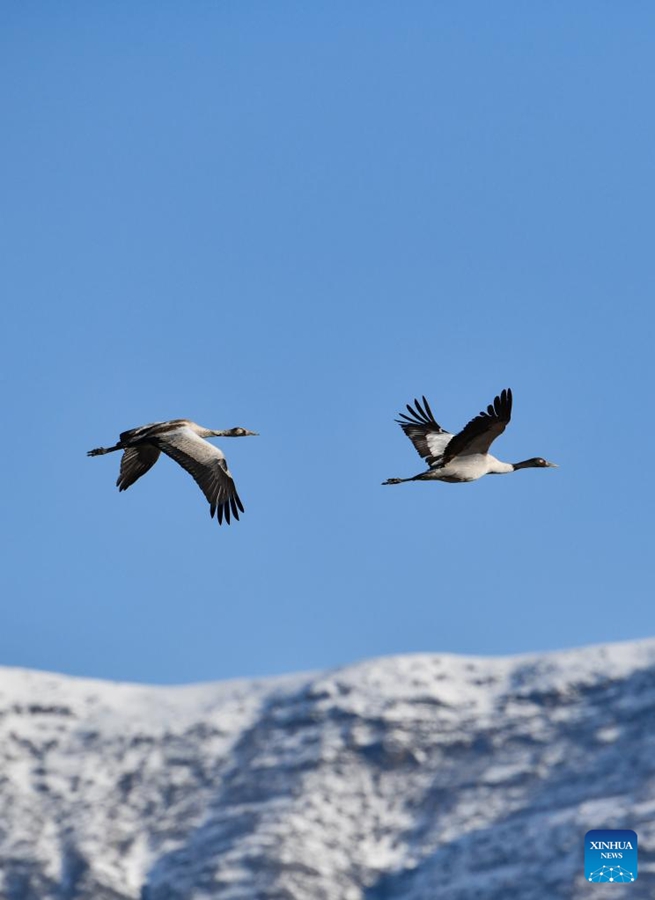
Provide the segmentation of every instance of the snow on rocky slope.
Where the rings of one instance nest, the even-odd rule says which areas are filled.
[[[384,658],[320,674],[170,688],[105,683],[18,669],[0,669],[0,897],[4,900],[404,900],[548,900],[552,898],[655,898],[655,639],[545,655],[498,659],[419,655]],[[582,840],[588,828],[633,828],[639,835],[639,878],[634,884],[593,886],[583,881]]]

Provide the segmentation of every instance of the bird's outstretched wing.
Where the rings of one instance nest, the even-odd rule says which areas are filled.
[[[444,430],[435,420],[427,400],[423,395],[423,405],[415,398],[413,408],[410,404],[405,405],[410,415],[401,412],[396,420],[413,444],[419,455],[425,459],[429,466],[441,461],[445,449],[453,437],[451,433]]]
[[[221,450],[195,434],[190,428],[183,426],[164,434],[156,443],[160,450],[173,459],[189,472],[203,492],[210,505],[210,513],[212,517],[216,514],[218,523],[222,524],[224,518],[229,525],[231,514],[238,521],[239,511],[243,512],[244,508],[238,494],[224,455]]]
[[[449,443],[444,453],[442,462],[445,465],[458,455],[467,455],[477,453],[487,453],[493,441],[503,432],[511,417],[512,403],[512,393],[510,389],[505,389],[494,400],[493,405],[489,405],[486,412],[482,412],[468,423]]]
[[[116,483],[120,491],[126,490],[148,471],[156,462],[160,454],[160,450],[151,444],[146,444],[136,447],[125,449],[121,460],[119,476]]]

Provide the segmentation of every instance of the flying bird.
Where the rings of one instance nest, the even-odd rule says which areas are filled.
[[[231,516],[237,521],[244,508],[238,494],[224,455],[220,449],[203,439],[210,437],[231,437],[256,436],[257,433],[238,427],[227,430],[214,430],[206,428],[186,419],[177,419],[142,426],[121,433],[119,441],[112,447],[89,450],[87,456],[101,455],[123,449],[118,479],[116,483],[120,491],[126,490],[153,467],[162,452],[174,460],[190,473],[204,494],[210,505],[210,516],[216,514],[218,523],[222,524],[224,518],[229,525]]]
[[[515,463],[502,462],[488,452],[492,443],[505,429],[511,418],[512,402],[512,391],[508,388],[496,396],[492,405],[475,417],[457,434],[448,433],[435,420],[425,395],[422,404],[415,398],[413,407],[407,403],[408,414],[400,413],[400,418],[396,420],[429,467],[426,471],[409,478],[390,478],[382,484],[395,484],[411,481],[436,480],[454,483],[473,481],[487,474],[503,474],[530,467],[542,468],[558,466],[539,456]]]

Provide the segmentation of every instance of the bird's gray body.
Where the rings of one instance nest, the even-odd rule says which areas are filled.
[[[205,428],[187,419],[176,419],[142,426],[122,432],[117,444],[108,448],[98,448],[89,452],[90,457],[123,449],[117,485],[120,491],[126,490],[153,467],[162,452],[173,459],[191,474],[209,502],[211,517],[216,514],[219,525],[225,520],[229,525],[231,516],[238,520],[239,512],[244,510],[224,455],[221,450],[204,439],[212,436],[233,437],[247,436],[257,434],[240,428],[218,431]]]

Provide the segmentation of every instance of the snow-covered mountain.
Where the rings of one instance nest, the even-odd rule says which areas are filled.
[[[274,679],[167,688],[107,683],[15,669],[0,669],[0,897],[6,900],[252,900],[548,900],[552,898],[655,898],[655,640],[536,656],[496,659],[425,655],[384,658],[329,672]],[[634,829],[639,835],[639,879],[632,885],[596,885],[585,883],[582,868],[583,836],[588,829],[605,827]]]

